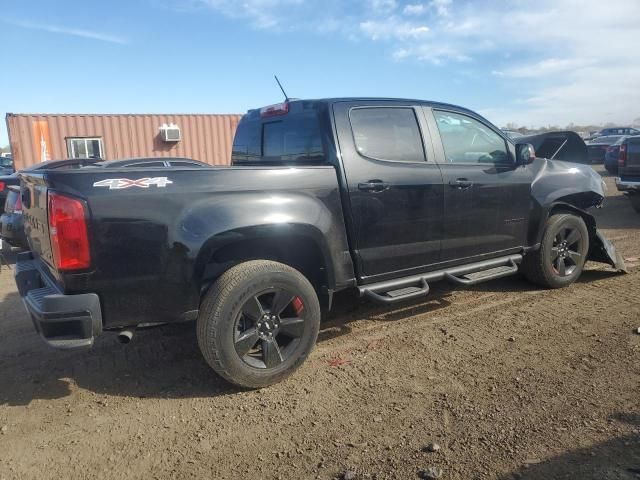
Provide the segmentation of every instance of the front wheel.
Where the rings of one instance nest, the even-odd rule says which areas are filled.
[[[304,361],[313,349],[318,334],[320,321],[320,306],[315,290],[304,275],[289,266],[271,261],[248,261],[232,268],[223,274],[208,291],[203,299],[197,323],[197,334],[199,346],[206,361],[218,374],[230,382],[245,388],[259,388],[279,382],[294,372]]]
[[[540,248],[536,251],[528,253],[524,258],[521,266],[521,270],[525,277],[532,282],[547,288],[560,288],[570,285],[578,279],[582,272],[589,249],[589,236],[587,228],[581,217],[567,213],[553,214],[547,221]]]

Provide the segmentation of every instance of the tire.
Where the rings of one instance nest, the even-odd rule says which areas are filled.
[[[581,217],[567,213],[559,213],[551,216],[546,223],[540,249],[526,254],[521,265],[521,272],[531,282],[546,288],[563,288],[573,283],[581,276],[589,249],[589,235],[586,225]]]
[[[204,296],[197,322],[197,336],[200,349],[207,363],[222,377],[233,384],[246,388],[260,388],[280,382],[297,370],[309,355],[315,344],[319,329],[321,314],[317,294],[307,278],[298,271],[286,265],[271,261],[256,260],[240,264],[226,271],[212,286]]]

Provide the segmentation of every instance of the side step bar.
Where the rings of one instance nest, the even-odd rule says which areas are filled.
[[[423,274],[385,281],[359,287],[360,297],[366,297],[378,303],[390,304],[426,296],[430,291],[428,282],[433,282],[445,279],[457,284],[466,285],[474,285],[482,282],[515,274],[518,270],[518,265],[522,260],[522,254],[512,255],[436,271]]]

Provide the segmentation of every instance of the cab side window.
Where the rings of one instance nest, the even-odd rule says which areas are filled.
[[[425,156],[420,129],[413,109],[406,107],[357,107],[350,110],[350,121],[357,151],[362,156],[378,160],[408,162],[425,162]]]
[[[456,113],[435,110],[434,114],[443,144],[447,163],[482,164],[510,164],[510,159],[505,141],[501,136],[480,122],[471,117]]]

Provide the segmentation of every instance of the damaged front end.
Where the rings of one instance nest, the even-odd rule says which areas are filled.
[[[539,168],[532,185],[532,197],[543,213],[540,217],[543,224],[552,212],[560,210],[572,211],[581,216],[585,222],[590,234],[590,248],[588,260],[607,264],[622,272],[628,272],[625,263],[612,244],[597,228],[595,217],[585,210],[593,207],[600,208],[606,195],[606,186],[601,176],[589,166],[561,161],[552,161],[544,159],[539,159],[535,162]]]
[[[628,272],[626,265],[621,255],[616,250],[612,243],[599,231],[596,228],[595,235],[591,237],[591,246],[588,258],[588,260],[604,263],[608,264],[617,270],[626,273]]]

